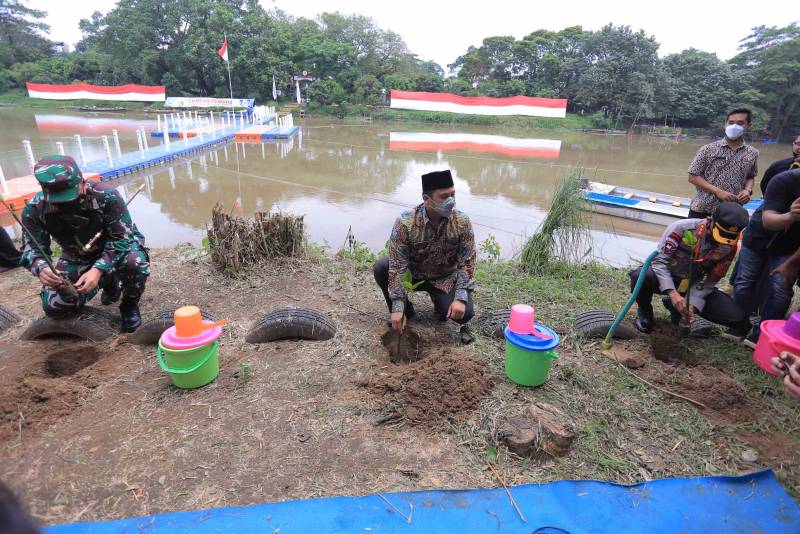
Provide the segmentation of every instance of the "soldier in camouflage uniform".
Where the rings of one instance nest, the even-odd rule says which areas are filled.
[[[108,305],[120,300],[123,332],[132,332],[140,326],[141,320],[138,306],[149,272],[149,258],[144,245],[144,237],[133,223],[125,203],[116,190],[85,181],[75,161],[70,156],[50,156],[42,159],[35,165],[34,174],[43,190],[26,203],[21,220],[36,242],[26,234],[25,244],[21,264],[39,278],[43,285],[41,295],[44,312],[49,316],[59,318],[75,314],[102,289],[101,304]],[[56,268],[60,273],[53,273],[42,254],[51,255],[51,239],[56,241],[63,251]],[[65,290],[64,277],[73,283],[78,295]],[[100,237],[91,243],[99,231]]]

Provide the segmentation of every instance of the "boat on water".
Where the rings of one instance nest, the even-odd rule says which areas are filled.
[[[691,198],[682,197],[630,188],[591,181],[586,178],[581,178],[581,186],[584,192],[584,197],[593,212],[657,225],[666,226],[678,220],[688,217]],[[763,198],[756,198],[744,205],[750,215],[762,204]]]
[[[88,106],[83,107],[79,107],[80,112],[123,112],[127,111],[127,108],[121,107],[106,107]]]
[[[609,135],[627,135],[629,131],[625,130],[619,130],[596,128],[589,128],[580,130],[584,133],[592,134]]]

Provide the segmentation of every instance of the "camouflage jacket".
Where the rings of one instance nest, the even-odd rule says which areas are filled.
[[[55,241],[62,249],[61,257],[68,261],[90,264],[104,272],[111,270],[113,266],[127,255],[134,243],[144,246],[144,237],[133,223],[124,200],[115,189],[87,182],[85,194],[81,196],[76,207],[45,202],[41,191],[27,202],[22,213],[22,222],[46,253],[52,257],[51,242]],[[21,264],[37,276],[46,265],[42,254],[25,233],[24,246]],[[86,246],[99,231],[101,235],[87,251]]]
[[[403,311],[406,297],[406,292],[401,280],[403,274],[408,268],[414,280],[427,280],[436,288],[448,293],[455,287],[455,300],[468,301],[467,289],[471,289],[471,281],[474,272],[476,256],[473,228],[467,215],[458,210],[454,210],[449,217],[434,224],[428,216],[424,204],[420,204],[415,209],[404,211],[395,223],[390,237],[389,260],[389,289],[393,311]]]

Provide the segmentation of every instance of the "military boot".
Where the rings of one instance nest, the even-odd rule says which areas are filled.
[[[134,298],[126,294],[124,295],[120,304],[121,324],[121,330],[128,333],[133,332],[141,325],[141,317],[138,305],[139,299],[138,295]]]
[[[109,305],[118,301],[122,293],[122,292],[116,272],[112,270],[112,272],[105,274],[102,281],[101,305]]]

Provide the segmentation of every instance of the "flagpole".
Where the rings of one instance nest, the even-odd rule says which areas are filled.
[[[232,85],[231,77],[229,60],[225,60],[229,81],[229,86],[231,102],[231,110],[233,113],[234,104],[233,100]],[[224,31],[224,41],[227,47],[227,34]],[[227,48],[226,49],[226,56],[227,54]]]

